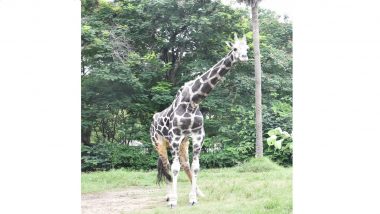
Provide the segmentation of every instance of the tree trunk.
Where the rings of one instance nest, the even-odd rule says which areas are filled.
[[[175,58],[174,66],[172,72],[171,82],[174,84],[176,83],[176,77],[181,61],[181,50],[179,47],[176,51]]]
[[[180,48],[174,49],[176,48],[172,48],[172,69],[169,74],[169,79],[171,83],[175,84],[176,82],[176,77],[181,61],[181,55],[182,53]]]
[[[263,137],[262,130],[262,105],[261,82],[261,72],[262,74],[261,67],[260,54],[259,37],[259,33],[258,10],[258,3],[251,5],[252,15],[252,22],[253,36],[254,54],[254,58],[255,80],[255,112],[256,120],[255,124],[256,128],[256,158],[263,157],[263,140],[262,135]]]
[[[90,140],[91,134],[92,129],[89,127],[82,127],[81,134],[81,143],[85,145],[89,145],[91,144]]]

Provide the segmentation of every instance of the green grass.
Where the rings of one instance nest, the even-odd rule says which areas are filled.
[[[126,188],[132,186],[155,186],[156,171],[145,172],[143,171],[133,171],[122,169],[117,170],[103,171],[98,172],[86,173],[82,173],[81,180],[81,189],[82,193],[91,193],[107,191],[112,190],[116,190]]]
[[[219,214],[224,213],[252,213],[285,214],[292,213],[292,168],[284,168],[265,158],[261,159],[253,159],[245,163],[233,168],[210,169],[202,169],[198,177],[198,183],[200,188],[206,196],[205,198],[199,198],[199,203],[192,207],[188,205],[188,194],[190,190],[190,184],[185,174],[181,171],[178,184],[179,198],[177,208],[171,210],[166,207],[166,203],[163,201],[161,206],[148,210],[139,213],[205,213],[210,214],[215,213]],[[145,172],[141,171],[115,170],[105,172],[82,173],[82,193],[98,192],[121,189],[133,186],[157,187],[155,183],[156,171]],[[166,188],[162,186],[162,194],[156,197],[163,197],[166,193]]]

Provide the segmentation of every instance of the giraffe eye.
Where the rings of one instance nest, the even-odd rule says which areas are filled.
[[[235,51],[237,51],[237,48],[232,49]]]

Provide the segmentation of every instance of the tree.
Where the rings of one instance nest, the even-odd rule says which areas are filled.
[[[261,76],[262,70],[261,72],[260,50],[259,33],[258,10],[258,4],[259,0],[255,0],[251,5],[252,15],[253,42],[254,46],[255,72],[255,78],[256,76],[255,83],[256,87],[255,92],[255,100],[256,122],[256,157],[263,157],[263,144],[262,121],[262,104],[261,99],[262,101],[261,86]]]
[[[262,103],[261,80],[261,72],[262,74],[261,68],[260,51],[259,30],[258,9],[258,5],[261,0],[240,0],[237,2],[243,2],[251,7],[252,17],[253,44],[254,48],[254,58],[255,82],[255,111],[256,117],[255,121],[256,133],[256,151],[255,156],[259,158],[263,156],[263,143],[262,120]]]

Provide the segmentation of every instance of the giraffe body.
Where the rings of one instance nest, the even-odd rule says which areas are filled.
[[[248,47],[245,38],[238,40],[235,34],[235,43],[230,46],[232,49],[226,56],[206,72],[200,76],[193,80],[188,82],[178,90],[176,97],[170,106],[161,112],[154,114],[150,130],[151,139],[159,155],[158,166],[159,171],[158,182],[165,176],[165,180],[168,186],[168,193],[167,198],[170,207],[176,206],[177,202],[177,179],[181,166],[186,173],[192,185],[189,197],[190,204],[194,205],[197,201],[197,195],[203,195],[197,186],[197,176],[200,168],[199,161],[199,157],[205,135],[203,124],[204,120],[203,116],[199,108],[199,104],[208,96],[211,91],[221,79],[230,69],[236,61],[248,61],[247,52]],[[188,147],[190,138],[192,139],[193,149],[193,157],[191,169],[188,158]],[[173,162],[170,168],[167,152],[168,147],[173,157]],[[172,177],[170,174],[171,169]]]

